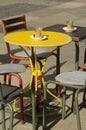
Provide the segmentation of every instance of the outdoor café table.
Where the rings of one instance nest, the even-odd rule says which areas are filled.
[[[4,40],[10,44],[19,45],[20,47],[29,46],[31,47],[32,51],[32,62],[33,70],[32,70],[33,72],[32,73],[33,77],[31,89],[32,101],[32,116],[33,130],[36,130],[36,99],[35,99],[36,97],[38,84],[37,86],[37,78],[39,71],[40,73],[40,74],[44,72],[40,72],[43,70],[39,70],[37,65],[36,52],[36,48],[39,47],[60,47],[69,43],[72,41],[71,37],[63,33],[55,32],[46,31],[42,31],[42,35],[47,37],[44,39],[40,39],[40,40],[33,38],[33,36],[35,33],[35,31],[22,31],[20,32],[16,32],[10,33],[5,36],[4,35]]]
[[[81,44],[80,40],[81,41],[82,40],[86,39],[86,27],[79,26],[75,26],[77,29],[75,31],[69,32],[65,32],[63,29],[63,27],[66,27],[66,25],[60,24],[56,24],[45,28],[44,30],[47,31],[51,31],[64,33],[72,37],[73,42],[74,40],[75,46],[75,50],[76,48],[75,54],[76,52],[75,57],[75,70],[77,70],[79,65],[79,49],[80,51],[79,45],[79,41],[80,43]],[[60,50],[57,51],[60,53]],[[60,58],[59,61],[60,63]]]

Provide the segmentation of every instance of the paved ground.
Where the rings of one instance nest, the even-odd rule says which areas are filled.
[[[60,23],[64,24],[65,22],[66,24],[66,20],[71,19],[74,21],[74,25],[86,26],[86,0],[71,0],[73,1],[67,0],[20,0],[22,1],[18,0],[13,1],[11,0],[0,0],[0,20],[5,18],[10,17],[17,15],[25,14],[26,16],[27,23],[28,27],[28,29],[33,29],[38,26],[45,27]],[[50,118],[48,118],[48,129],[46,130],[57,130],[55,129],[62,130],[77,130],[76,120],[75,115],[71,114],[64,120],[65,121],[61,120],[61,116],[57,115],[54,116]],[[72,43],[69,45],[65,46],[61,48],[61,72],[65,71],[69,71],[74,70],[74,46]],[[55,74],[54,75],[55,67],[55,58],[50,58],[47,63],[45,69],[45,79],[54,78]],[[32,130],[31,117],[26,117],[25,120],[26,121],[24,125],[21,125],[21,123],[19,123],[18,117],[16,114],[15,119],[14,126],[14,130],[20,130],[18,129],[25,130]],[[7,62],[9,61],[9,58],[7,54],[6,47],[4,43],[2,30],[0,25],[0,45],[1,43],[0,52],[0,61]],[[81,118],[82,130],[86,130],[86,108],[85,110],[86,106],[85,104],[83,107],[84,108],[80,110]],[[26,70],[26,72],[22,74],[21,74],[23,81],[24,87],[27,86],[28,82],[28,78],[30,78],[30,70]],[[80,64],[83,64],[83,53],[85,46],[86,41],[85,40],[81,42],[83,44],[80,44]],[[40,130],[41,130],[41,120],[40,118],[39,129]],[[71,96],[70,96],[68,104],[69,105],[71,100]],[[15,80],[12,81],[17,84],[17,81]],[[80,95],[79,99],[81,102],[81,96],[83,95]],[[0,130],[1,128],[1,119],[0,121]],[[0,77],[0,80],[2,80],[2,77]],[[51,65],[51,67],[48,66]],[[7,120],[9,119],[7,118],[6,118]],[[29,73],[29,77],[28,75]]]

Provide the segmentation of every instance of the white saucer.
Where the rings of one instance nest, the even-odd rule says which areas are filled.
[[[66,32],[72,32],[78,29],[76,28],[78,27],[74,27],[71,29],[67,29],[67,27],[63,27],[62,29]]]
[[[31,35],[31,38],[35,40],[44,40],[48,37],[44,35],[39,38],[36,38],[35,35]]]

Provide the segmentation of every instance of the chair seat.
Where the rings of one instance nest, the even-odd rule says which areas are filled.
[[[55,77],[56,81],[68,84],[75,85],[84,85],[85,84],[86,76],[86,72],[84,71],[75,71],[71,72],[65,72],[60,74]]]
[[[0,74],[8,73],[12,72],[11,73],[13,72],[14,73],[18,72],[16,73],[23,72],[26,70],[24,65],[14,64],[0,64]]]
[[[36,54],[36,55],[38,59],[43,59],[47,57],[45,56],[47,56],[49,52],[45,50],[37,49]],[[24,51],[20,51],[20,52],[15,53],[15,56],[23,57],[27,57],[27,56]],[[28,53],[31,58],[31,50],[27,50]]]
[[[1,84],[0,87],[2,88],[3,98],[5,100],[7,101],[5,102],[10,101],[14,100],[14,99],[22,94],[23,94],[23,92],[21,88],[16,86],[14,86],[10,85],[12,86],[8,85]]]

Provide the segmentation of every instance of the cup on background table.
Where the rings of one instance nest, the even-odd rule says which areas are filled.
[[[66,20],[67,29],[73,29],[73,21],[72,20],[68,20],[67,22]]]

